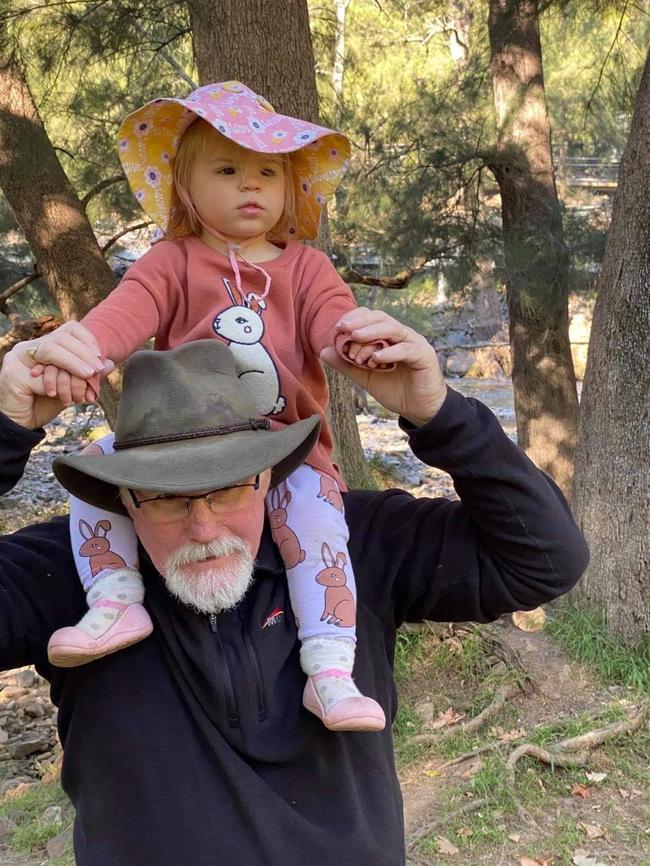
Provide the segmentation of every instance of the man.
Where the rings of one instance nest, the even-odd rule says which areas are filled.
[[[210,398],[184,422],[166,384],[152,375],[167,354],[172,366],[194,352],[213,354],[214,372],[224,372],[223,345],[204,340],[168,353],[137,353],[128,364],[120,416],[131,417],[130,442],[151,436],[146,414],[167,408],[164,438],[169,444],[160,493],[181,496],[179,518],[170,524],[150,520],[121,483],[109,456],[98,458],[87,483],[120,484],[122,501],[134,520],[140,540],[147,606],[155,626],[150,639],[86,666],[64,670],[48,666],[45,648],[51,631],[77,620],[85,601],[75,576],[65,519],[30,527],[4,539],[0,545],[0,660],[5,668],[33,662],[51,684],[64,751],[62,784],[76,807],[75,849],[78,866],[344,866],[397,866],[404,863],[402,804],[393,761],[390,729],[377,733],[332,733],[301,707],[303,682],[283,565],[262,517],[262,500],[279,455],[259,463],[272,430],[247,430],[204,437],[205,448],[238,449],[237,438],[246,435],[254,466],[230,473],[226,484],[251,483],[251,475],[261,472],[258,490],[246,489],[246,511],[211,509],[196,481],[181,490],[185,448],[189,450],[197,422],[210,429],[232,423],[237,382],[225,406]],[[423,461],[450,472],[461,501],[415,499],[403,491],[352,491],[344,498],[358,595],[357,682],[393,718],[397,709],[392,667],[396,629],[404,620],[492,620],[507,611],[532,608],[569,590],[587,565],[586,546],[558,489],[507,438],[489,409],[444,387],[434,351],[423,338],[381,313],[357,309],[350,320],[399,345],[396,370],[374,375],[351,368],[326,349],[323,358],[364,383],[387,408],[398,413],[413,450]],[[43,437],[38,428],[60,408],[38,394],[38,381],[30,376],[29,344],[20,344],[7,357],[0,375],[0,481],[5,491],[20,477],[29,449]],[[160,444],[143,442],[133,447],[132,471],[149,471]],[[188,405],[198,409],[204,392],[203,362],[188,379]],[[210,545],[194,564],[174,557],[186,544]],[[243,543],[220,549],[226,535]],[[79,458],[67,466],[81,472]]]

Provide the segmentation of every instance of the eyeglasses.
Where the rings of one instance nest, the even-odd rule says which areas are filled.
[[[211,511],[216,514],[245,505],[252,496],[252,491],[257,491],[260,486],[260,477],[258,473],[253,481],[215,490],[202,494],[178,496],[162,494],[146,499],[138,499],[134,490],[128,489],[134,506],[142,511],[144,517],[151,523],[161,523],[182,520],[190,514],[193,502],[197,500],[203,500]]]

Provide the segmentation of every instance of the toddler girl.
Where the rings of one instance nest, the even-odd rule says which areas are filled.
[[[328,397],[326,380],[319,361],[320,350],[334,341],[337,320],[356,305],[350,291],[323,253],[297,242],[317,235],[322,206],[337,186],[348,164],[349,142],[341,133],[275,113],[270,103],[237,81],[202,86],[184,99],[161,98],[149,103],[123,120],[119,133],[119,156],[136,199],[166,235],[130,268],[118,287],[82,321],[99,343],[102,356],[119,363],[154,335],[156,349],[168,349],[189,341],[209,337],[225,341],[235,356],[239,376],[273,426],[288,424],[318,412],[325,418]],[[301,665],[308,678],[302,701],[332,730],[381,730],[386,723],[381,706],[358,690],[351,677],[355,647],[356,591],[349,557],[339,474],[332,462],[332,436],[325,422],[318,444],[305,464],[268,495],[267,504],[273,534],[286,566],[291,601],[299,631]],[[130,519],[72,499],[70,523],[77,565],[90,608],[77,625],[59,630],[52,637],[47,650],[52,664],[75,667],[147,637],[153,626],[142,604],[144,592],[137,561],[137,541]],[[43,373],[48,393],[69,394],[72,379],[66,371],[48,366]],[[377,368],[376,346],[343,345],[336,343],[348,359]],[[111,435],[90,448],[111,451]]]

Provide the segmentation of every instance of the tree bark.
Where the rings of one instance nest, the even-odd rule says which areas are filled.
[[[31,250],[49,291],[65,319],[79,319],[111,291],[115,283],[114,277],[100,250],[82,204],[61,166],[43,125],[25,79],[6,42],[0,33],[0,185]],[[102,394],[102,404],[110,419],[115,418],[117,396],[105,387]]]
[[[576,455],[574,510],[591,549],[591,563],[578,589],[583,599],[603,612],[610,629],[628,644],[636,644],[650,633],[650,52],[640,84],[629,139],[622,161],[594,314],[582,398],[579,442]]]
[[[318,123],[318,101],[307,2],[302,0],[226,0],[187,0],[192,32],[196,66],[202,84],[224,80],[239,80],[268,99],[278,111]],[[375,487],[366,463],[354,417],[352,390],[348,380],[331,370],[326,370],[330,387],[330,416],[340,468],[347,483],[355,487]],[[322,230],[317,245],[322,249],[328,249],[328,235]]]
[[[573,459],[577,435],[578,403],[568,330],[568,260],[552,163],[550,126],[545,97],[537,2],[533,0],[490,0],[489,24],[492,80],[497,123],[497,147],[491,166],[501,192],[504,249],[513,365],[513,382],[519,443],[542,469],[548,472],[568,496],[571,490]]]

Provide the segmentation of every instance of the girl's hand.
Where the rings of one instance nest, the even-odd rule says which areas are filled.
[[[41,375],[44,393],[51,397],[56,397],[66,407],[74,403],[95,402],[99,392],[99,374],[95,374],[87,381],[71,374],[67,371],[50,364],[46,365],[37,364],[31,371],[32,377],[37,378]]]
[[[336,325],[337,335],[343,334],[353,342],[362,345],[380,342],[387,344],[384,348],[374,350],[370,359],[377,364],[395,364],[395,369],[381,372],[368,368],[364,369],[344,360],[333,346],[325,348],[321,353],[321,360],[343,373],[366,390],[387,409],[399,414],[417,426],[427,423],[437,413],[445,399],[447,391],[435,351],[425,338],[382,311],[359,308],[345,314]]]
[[[84,326],[75,321],[69,321],[51,333],[30,342],[28,353],[35,366],[33,375],[37,377],[43,375],[48,366],[67,371],[72,376],[86,381],[97,374],[107,374],[113,367],[107,368],[106,362],[101,356],[100,348],[93,334]],[[54,372],[50,370],[44,380],[47,395],[53,397],[57,395],[57,385]],[[63,390],[70,387],[68,383],[62,383]]]

